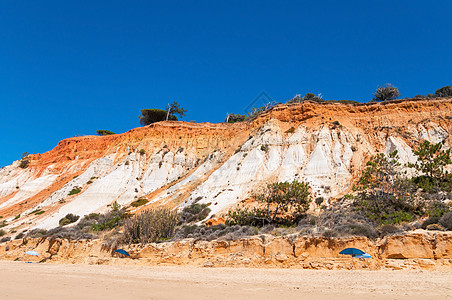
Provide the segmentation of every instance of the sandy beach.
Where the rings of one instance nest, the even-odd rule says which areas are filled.
[[[39,264],[1,261],[0,288],[2,299],[208,299],[416,299],[452,299],[452,273],[417,271],[363,271],[359,270],[347,271],[278,269],[205,268],[170,266],[111,266],[89,265]]]

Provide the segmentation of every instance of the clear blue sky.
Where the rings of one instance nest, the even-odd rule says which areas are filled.
[[[391,83],[398,87],[403,97],[432,93],[441,86],[452,85],[452,17],[452,1],[364,1],[191,1],[46,1],[0,1],[0,167],[20,158],[21,152],[40,153],[53,149],[61,139],[77,135],[95,134],[96,129],[106,129],[120,133],[139,126],[138,116],[142,108],[164,108],[169,101],[177,101],[189,111],[184,120],[221,122],[228,112],[241,113],[261,91],[265,91],[276,101],[284,102],[298,93],[322,93],[325,99],[348,99],[367,102],[380,84]]]

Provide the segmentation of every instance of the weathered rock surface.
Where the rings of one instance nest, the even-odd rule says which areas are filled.
[[[0,259],[9,260],[34,261],[42,261],[48,263],[123,264],[142,264],[155,265],[159,264],[178,265],[192,265],[208,267],[232,267],[236,266],[247,267],[255,267],[325,269],[351,269],[351,260],[349,256],[340,255],[339,252],[346,247],[355,247],[363,250],[372,255],[372,259],[362,260],[354,259],[354,268],[383,269],[419,269],[452,271],[452,263],[451,248],[452,232],[435,233],[422,231],[401,235],[395,235],[374,242],[363,237],[339,238],[313,237],[300,237],[296,238],[264,236],[245,238],[233,241],[197,241],[192,239],[154,244],[125,246],[124,249],[131,253],[131,258],[118,258],[112,250],[105,247],[100,240],[87,240],[79,241],[39,239],[15,240],[0,244]],[[39,257],[29,256],[24,253],[29,250],[33,250],[39,253]]]
[[[8,225],[4,228],[7,232],[13,228],[17,233],[30,228],[52,228],[57,226],[60,219],[69,213],[81,216],[94,212],[103,212],[115,201],[122,205],[127,205],[142,196],[150,200],[146,206],[139,209],[165,204],[172,207],[189,205],[195,201],[210,203],[211,213],[219,217],[231,206],[249,197],[251,191],[270,181],[303,180],[310,183],[314,197],[321,196],[328,201],[349,191],[370,156],[379,151],[389,152],[397,149],[403,163],[415,160],[412,150],[420,140],[425,139],[434,142],[443,141],[447,149],[451,146],[452,119],[452,98],[421,101],[400,101],[355,106],[351,105],[306,103],[289,105],[279,105],[252,121],[232,124],[220,124],[176,122],[162,122],[131,130],[122,134],[99,137],[95,136],[74,137],[62,141],[51,151],[31,156],[30,168],[20,169],[18,161],[0,170],[0,214]],[[68,196],[75,187],[80,187],[82,192]],[[395,256],[412,255],[401,250]],[[424,257],[435,255],[426,250]]]

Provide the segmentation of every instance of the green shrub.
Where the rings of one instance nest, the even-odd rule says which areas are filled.
[[[20,168],[24,169],[28,167],[30,162],[29,159],[29,154],[26,152],[24,152],[21,157],[21,159],[19,165]]]
[[[446,86],[437,90],[435,93],[438,97],[452,97],[452,86]]]
[[[165,208],[146,210],[126,220],[124,225],[123,238],[126,243],[148,243],[155,242],[172,237],[174,233],[175,228],[179,221],[179,215],[177,212]]]
[[[286,134],[290,133],[294,133],[295,129],[294,127],[290,127],[289,129],[285,131]]]
[[[123,220],[129,217],[125,209],[123,208],[115,201],[111,206],[109,211],[103,214],[97,213],[91,213],[85,216],[79,221],[77,225],[71,228],[75,232],[66,232],[63,234],[68,234],[74,236],[82,238],[84,236],[88,238],[94,238],[88,234],[91,230],[97,232],[102,231],[111,230],[120,226],[123,224]],[[58,232],[59,236],[64,233]]]
[[[229,210],[226,216],[225,224],[229,226],[239,225],[240,226],[264,226],[266,222],[265,219],[265,214],[263,210],[255,208],[250,209],[248,208],[237,208],[234,210]]]
[[[75,187],[68,193],[69,197],[71,195],[77,194],[81,192],[81,188],[77,187]]]
[[[80,217],[71,213],[69,214],[66,215],[66,216],[59,220],[59,225],[61,226],[63,226],[76,222],[79,218]]]
[[[444,214],[439,221],[440,226],[441,225],[448,230],[452,230],[452,212],[447,212],[449,213]]]
[[[33,214],[38,215],[45,213],[46,212],[41,209],[37,209],[29,213],[29,215]]]
[[[403,211],[393,211],[395,212],[387,213],[382,213],[381,218],[381,223],[384,224],[399,224],[403,222],[410,222],[412,221],[414,216],[411,213]]]
[[[142,109],[141,112],[142,116],[139,116],[141,125],[148,125],[156,122],[165,121],[167,116],[167,112],[166,110],[156,109]],[[168,120],[176,121],[179,119],[175,116],[170,114],[168,118]]]
[[[145,155],[146,153],[145,149],[140,149],[139,152],[140,155]]]
[[[427,213],[429,217],[435,217],[440,218],[445,214],[449,212],[450,212],[450,206],[440,201],[432,201],[427,207],[426,213]]]
[[[184,208],[181,213],[181,222],[182,224],[186,223],[197,222],[202,220],[206,218],[209,214],[211,210],[208,206],[210,205],[206,204],[200,204],[196,203],[189,206],[184,207]]]
[[[15,216],[13,220],[15,220],[19,219],[21,215],[19,214]]]
[[[149,200],[145,198],[141,198],[135,201],[130,204],[133,207],[138,207],[146,204],[150,201]]]
[[[6,233],[3,229],[0,229],[0,237],[4,236]]]
[[[121,215],[110,212],[98,217],[96,220],[96,222],[91,225],[91,230],[96,231],[101,231],[110,230],[114,228],[115,228],[121,224]]]
[[[242,122],[246,120],[247,118],[247,116],[246,115],[234,114],[233,113],[229,115],[228,116],[225,121],[225,122],[229,123]]]
[[[115,133],[111,131],[107,130],[98,130],[96,131],[98,135],[103,136],[110,135],[114,135]]]

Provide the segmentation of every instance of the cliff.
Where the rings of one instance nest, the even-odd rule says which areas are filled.
[[[354,268],[375,270],[382,269],[400,270],[405,269],[411,270],[422,269],[448,271],[452,270],[452,232],[434,232],[416,231],[407,234],[388,236],[375,242],[364,237],[342,238],[335,238],[304,236],[275,237],[268,235],[257,236],[231,241],[218,240],[208,241],[199,241],[191,239],[155,244],[125,246],[131,257],[121,258],[100,240],[90,240],[72,241],[65,239],[45,239],[15,240],[0,244],[0,259],[54,263],[117,264],[140,265],[191,265],[209,267],[247,267],[325,269],[351,269],[351,256],[339,255],[340,251],[348,247],[356,247],[372,255],[371,259],[363,260],[354,259]],[[29,249],[40,253],[38,257],[25,254]]]
[[[58,225],[58,221],[67,214],[71,213],[81,216],[94,212],[103,212],[115,201],[122,205],[127,205],[141,197],[149,198],[149,203],[140,209],[160,205],[166,205],[172,207],[189,205],[196,200],[200,203],[210,203],[211,214],[219,215],[235,204],[248,198],[251,191],[271,181],[302,180],[309,182],[314,197],[321,196],[328,201],[347,193],[359,175],[369,157],[377,152],[398,150],[402,162],[414,162],[412,150],[422,139],[436,143],[442,141],[447,149],[451,146],[452,118],[452,98],[420,101],[398,101],[361,105],[353,105],[307,102],[299,104],[279,105],[251,121],[232,124],[222,124],[175,122],[162,122],[134,129],[122,134],[107,136],[87,136],[70,138],[62,141],[52,150],[42,154],[31,155],[30,166],[25,169],[19,168],[19,160],[0,170],[0,214],[5,222],[7,230],[19,231],[32,228],[52,228]],[[80,188],[80,193],[68,195],[76,188]]]

